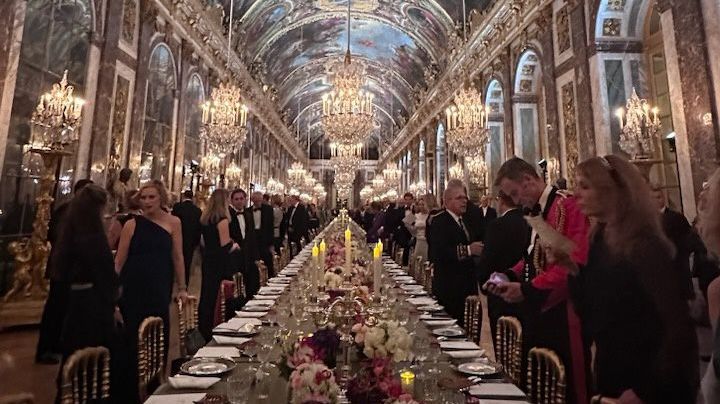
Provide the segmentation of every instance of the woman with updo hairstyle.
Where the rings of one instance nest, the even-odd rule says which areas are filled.
[[[162,182],[154,180],[142,185],[138,193],[142,215],[138,215],[127,221],[122,230],[115,260],[115,268],[120,276],[122,291],[120,307],[125,324],[126,338],[132,359],[136,357],[138,330],[141,323],[146,317],[156,316],[162,318],[164,324],[165,354],[166,360],[169,343],[169,308],[173,291],[173,279],[176,283],[177,296],[184,303],[187,299],[187,285],[185,285],[184,264],[182,250],[182,236],[180,220],[163,209],[168,203],[168,194]],[[131,366],[130,371],[137,372],[137,366]]]
[[[596,345],[595,368],[595,394],[618,399],[620,403],[695,403],[698,389],[698,347],[680,276],[673,268],[674,247],[662,231],[659,214],[651,199],[649,186],[636,167],[618,156],[594,157],[579,164],[576,171],[575,194],[580,209],[593,222],[587,265],[578,267],[563,253],[548,247],[548,260],[560,263],[568,269],[570,293],[575,308],[581,319],[584,333]]]

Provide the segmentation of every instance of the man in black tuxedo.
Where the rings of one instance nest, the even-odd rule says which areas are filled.
[[[476,267],[476,278],[479,285],[484,285],[493,272],[503,272],[514,265],[522,259],[529,245],[530,229],[523,216],[522,210],[517,206],[509,196],[501,192],[498,196],[498,207],[501,213],[499,218],[489,223],[484,240],[484,248]],[[508,304],[502,299],[490,293],[487,297],[488,303],[488,313],[493,341],[495,345],[496,327],[499,317],[508,315],[518,317],[518,313],[515,305]]]
[[[666,235],[676,248],[676,252],[674,263],[680,281],[687,284],[686,299],[691,300],[694,295],[694,288],[692,284],[692,275],[690,267],[689,258],[691,251],[691,245],[697,244],[693,239],[695,236],[692,228],[685,216],[681,213],[673,210],[668,207],[665,195],[659,186],[652,185],[653,196],[657,207],[661,213],[661,224]]]
[[[274,276],[273,260],[274,248],[274,216],[273,209],[269,204],[265,203],[263,194],[257,191],[252,193],[251,198],[254,226],[257,237],[258,256],[265,264],[268,270],[269,277]]]
[[[393,240],[399,247],[403,248],[402,265],[408,265],[409,249],[411,244],[412,236],[404,221],[405,217],[412,214],[412,205],[414,201],[414,197],[413,194],[408,192],[403,195],[403,198],[398,200],[397,207],[392,210],[388,208],[389,215],[386,215],[385,219],[384,230],[393,234]]]
[[[180,219],[182,228],[183,253],[185,268],[185,285],[189,285],[193,255],[200,241],[201,232],[200,225],[200,219],[202,212],[193,202],[193,191],[187,190],[182,193],[182,200],[174,205],[172,209],[172,214]]]
[[[231,238],[240,246],[240,249],[232,253],[234,263],[233,267],[243,274],[246,292],[246,296],[249,300],[256,294],[259,288],[259,273],[254,262],[257,258],[257,253],[256,234],[253,214],[251,209],[246,209],[247,193],[241,189],[236,189],[231,193],[230,222],[229,229]]]
[[[286,212],[284,220],[288,241],[296,244],[297,248],[299,247],[301,239],[308,240],[308,223],[309,219],[307,211],[305,207],[301,202],[299,196],[295,195],[290,195],[288,198],[288,208]]]
[[[429,254],[435,267],[433,278],[433,293],[444,307],[446,312],[456,319],[460,325],[464,325],[464,309],[466,296],[477,294],[478,290],[475,278],[472,255],[480,256],[484,245],[480,242],[472,242],[473,232],[466,224],[463,216],[466,212],[468,199],[464,186],[458,181],[450,181],[443,195],[445,209],[433,217],[428,233],[434,235],[429,240]]]

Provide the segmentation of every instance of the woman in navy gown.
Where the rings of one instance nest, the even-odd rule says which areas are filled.
[[[115,267],[120,276],[122,291],[120,306],[125,326],[130,375],[136,375],[137,342],[139,326],[145,318],[155,316],[162,318],[164,325],[164,345],[166,361],[169,342],[169,310],[173,289],[173,278],[177,283],[178,298],[184,302],[187,298],[182,250],[181,220],[163,210],[168,201],[167,191],[160,181],[151,181],[140,188],[138,194],[143,214],[135,217],[126,223],[122,231],[115,261]]]

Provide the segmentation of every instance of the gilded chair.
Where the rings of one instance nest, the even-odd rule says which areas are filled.
[[[138,331],[138,389],[141,403],[152,393],[148,390],[151,385],[155,383],[160,384],[164,373],[165,360],[164,347],[164,327],[162,319],[158,317],[147,317],[141,324]]]
[[[279,269],[281,269],[285,267],[288,263],[287,249],[286,245],[286,241],[284,241],[282,246],[281,246],[279,250],[280,260],[280,264]]]
[[[412,257],[414,257],[414,246],[410,246],[408,252],[408,272],[409,270],[410,265],[412,265]]]
[[[181,356],[187,355],[185,343],[187,332],[198,327],[198,315],[197,311],[198,299],[196,296],[188,296],[187,301],[184,305],[181,300],[177,300],[178,316],[179,349]]]
[[[264,286],[267,285],[268,279],[268,269],[264,262],[261,260],[256,260],[255,263],[259,273],[260,286]]]
[[[480,323],[482,316],[482,309],[480,297],[479,295],[471,295],[466,298],[465,302],[464,319],[464,323],[469,339],[477,344],[479,344],[481,336],[480,327]]]
[[[294,242],[290,242],[290,256],[293,257],[298,254],[299,251],[298,244]]]
[[[237,272],[233,275],[233,281],[235,284],[235,289],[233,295],[233,297],[237,298],[242,297],[246,297],[245,290],[244,278],[242,274],[243,273]]]
[[[216,304],[216,314],[215,325],[222,323],[227,319],[226,315],[227,311],[226,304],[227,300],[231,297],[238,297],[241,293],[244,297],[245,293],[243,278],[241,273],[234,273],[232,281],[224,280],[221,283],[218,295],[218,301]],[[219,312],[217,311],[219,304]]]
[[[423,273],[423,269],[425,264],[422,256],[418,256],[416,257],[415,258],[415,264],[413,269],[411,273],[411,275],[417,282],[421,282],[422,275]]]
[[[433,288],[433,279],[434,267],[432,263],[427,263],[425,266],[423,276],[424,280],[423,284],[425,289],[428,293],[432,294]]]
[[[395,261],[398,265],[402,265],[402,259],[404,251],[405,250],[401,247],[397,247],[395,253]]]
[[[599,396],[601,395],[596,395],[598,396],[594,396],[591,400],[591,404],[616,404],[619,402],[615,399],[610,398]]]
[[[503,367],[507,376],[510,378],[513,383],[519,384],[521,376],[522,348],[522,327],[520,322],[516,317],[504,316],[498,319],[496,331],[496,357],[498,361]]]
[[[0,404],[34,404],[35,402],[34,395],[30,393],[21,393],[15,394],[0,397]]]
[[[110,354],[108,349],[104,347],[90,347],[75,351],[64,364],[61,377],[61,404],[78,404],[108,400],[110,395]],[[18,403],[33,401],[16,401]]]
[[[566,400],[566,378],[564,366],[556,353],[548,349],[535,347],[530,350],[528,357],[528,377],[527,381],[528,397],[531,403],[538,404],[565,404]]]
[[[279,254],[273,254],[273,266],[276,273],[280,273],[279,272],[282,268],[280,256]]]

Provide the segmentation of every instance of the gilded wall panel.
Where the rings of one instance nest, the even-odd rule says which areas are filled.
[[[575,173],[576,167],[579,162],[578,139],[575,102],[574,85],[573,81],[562,86],[561,92],[562,94],[562,108],[564,127],[564,133],[566,153],[565,152],[566,176],[569,185],[574,184]]]
[[[558,54],[561,54],[571,49],[572,44],[571,41],[570,28],[568,11],[568,7],[569,6],[565,5],[557,12],[556,17],[556,26],[558,46]]]

